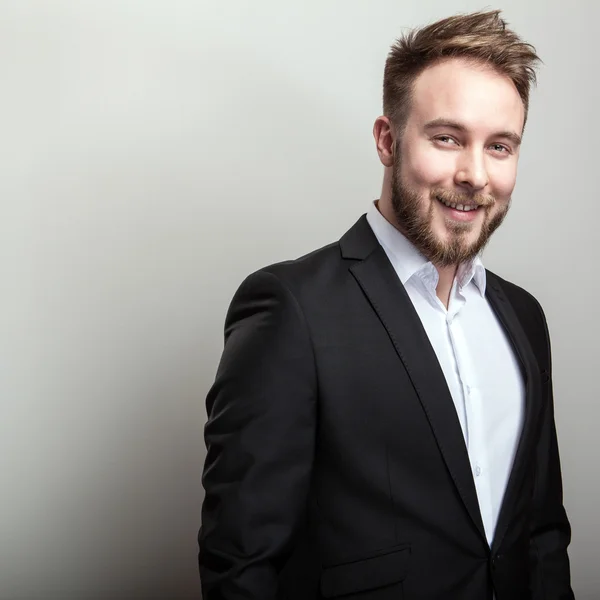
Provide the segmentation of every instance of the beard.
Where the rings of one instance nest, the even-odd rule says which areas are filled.
[[[510,207],[510,201],[493,215],[489,214],[496,203],[495,197],[488,194],[464,194],[440,188],[431,190],[429,200],[429,207],[423,212],[426,201],[418,192],[405,184],[400,177],[399,159],[393,168],[391,201],[398,228],[417,249],[437,267],[446,267],[473,260],[485,247],[494,231],[501,225]],[[447,239],[440,239],[433,231],[434,208],[438,197],[446,201],[455,204],[471,204],[475,203],[479,206],[478,211],[485,211],[483,223],[478,237],[469,243],[468,236],[475,225],[470,222],[461,222],[445,218],[445,227],[448,233]]]

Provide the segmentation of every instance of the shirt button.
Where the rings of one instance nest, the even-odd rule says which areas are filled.
[[[480,466],[476,466],[475,471],[476,478],[477,476],[478,478],[481,474],[481,470]]]

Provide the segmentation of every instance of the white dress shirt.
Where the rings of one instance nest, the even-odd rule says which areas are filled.
[[[461,264],[453,284],[447,310],[436,294],[438,273],[435,267],[393,226],[380,213],[373,202],[367,214],[368,222],[386,253],[415,308],[439,361],[452,397],[463,433],[470,461],[481,514],[488,543],[491,546],[504,494],[513,463],[523,423],[524,403],[524,385],[518,363],[506,334],[485,296],[486,273],[479,256],[469,263]]]

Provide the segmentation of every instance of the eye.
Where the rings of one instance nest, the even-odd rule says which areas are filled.
[[[498,143],[490,145],[492,146],[489,147],[496,152],[504,154],[510,154],[512,153],[510,149],[506,146],[502,144]]]
[[[457,141],[455,139],[448,135],[439,135],[441,136],[437,136],[433,139],[440,142],[444,145],[457,145]]]

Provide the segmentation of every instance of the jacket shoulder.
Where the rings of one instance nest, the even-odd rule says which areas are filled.
[[[336,274],[340,272],[340,267],[344,261],[341,255],[340,244],[336,241],[295,259],[282,261],[265,266],[252,273],[246,278],[245,283],[262,279],[266,277],[277,281],[295,295],[302,296],[304,291],[321,289],[335,279]]]
[[[539,320],[540,316],[545,322],[544,312],[540,303],[535,296],[523,288],[505,279],[490,271],[487,271],[487,279],[493,286],[494,284],[502,289],[517,312],[529,312],[531,316],[536,315]]]
[[[549,358],[550,348],[550,338],[546,318],[541,305],[534,295],[523,288],[515,284],[504,279],[493,273],[488,271],[487,274],[489,284],[502,290],[515,312],[522,327],[533,346],[538,356],[545,356]]]
[[[264,267],[259,271],[265,271],[284,279],[292,277],[300,277],[305,276],[325,268],[333,266],[341,261],[341,255],[339,242],[337,241],[312,251],[295,259],[282,261]]]

